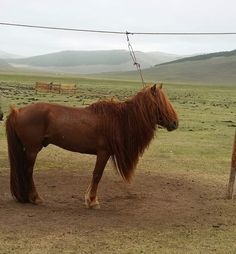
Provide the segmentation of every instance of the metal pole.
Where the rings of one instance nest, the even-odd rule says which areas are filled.
[[[236,132],[235,130],[235,135],[233,149],[232,155],[231,168],[229,180],[228,189],[227,197],[228,199],[232,199],[233,197],[233,193],[235,180],[236,170]]]

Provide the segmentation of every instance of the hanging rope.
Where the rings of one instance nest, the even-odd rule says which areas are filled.
[[[141,79],[143,86],[145,86],[144,78],[143,77],[141,67],[139,63],[138,64],[137,59],[136,57],[132,46],[129,39],[129,34],[130,34],[127,30],[126,34],[128,46],[129,52],[131,57],[133,61],[133,63],[136,67]]]

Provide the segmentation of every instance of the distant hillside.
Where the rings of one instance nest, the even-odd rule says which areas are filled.
[[[4,59],[15,58],[19,58],[20,56],[13,54],[8,53],[4,51],[1,51],[0,49],[0,59]]]
[[[44,73],[75,74],[83,74],[87,75],[90,74],[97,77],[111,79],[140,80],[139,76],[133,64],[128,51],[124,50],[111,50],[109,51],[66,51],[28,58],[18,59],[9,59],[0,61],[0,70],[4,70],[8,69],[15,72],[24,70],[33,72],[38,71]],[[220,52],[176,59],[180,57],[176,55],[171,55],[159,52],[136,52],[137,59],[143,70],[143,76],[146,81],[150,80],[158,82],[173,82],[190,83],[213,84],[231,84],[236,85],[236,50],[231,51]]]
[[[35,66],[68,66],[66,67],[73,66],[83,65],[110,64],[108,65],[120,64],[129,61],[129,55],[124,51],[118,51],[66,51],[42,55],[19,59],[11,60],[11,63],[17,63],[30,65]]]
[[[163,65],[168,64],[179,63],[188,61],[192,61],[207,60],[213,58],[221,57],[225,57],[236,56],[236,50],[231,50],[233,51],[227,51],[212,53],[199,55],[190,57],[186,57],[172,61],[167,62],[163,63],[162,64]],[[161,64],[157,64],[157,65],[161,65]]]
[[[12,68],[10,64],[7,63],[4,59],[0,59],[0,70],[7,70]]]
[[[149,80],[167,82],[174,82],[195,83],[218,84],[231,84],[236,85],[236,50],[226,52],[221,52],[208,54],[185,58],[178,60],[161,64],[151,68],[143,69],[143,75],[145,80]],[[133,71],[132,72],[128,72],[118,73],[109,73],[102,75],[107,78],[130,79],[139,79],[137,72]]]
[[[108,72],[119,71],[131,70],[135,68],[134,67],[129,53],[127,50],[103,50],[99,51],[65,51],[59,52],[43,55],[17,59],[8,59],[8,62],[15,67],[22,67],[42,71],[44,70],[54,72],[75,73],[79,74],[94,73]],[[136,56],[140,64],[145,68],[147,68],[155,65],[161,63],[168,61],[172,61],[180,58],[180,56],[172,54],[168,54],[160,52],[142,52],[136,51]]]

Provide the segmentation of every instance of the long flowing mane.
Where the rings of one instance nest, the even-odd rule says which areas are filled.
[[[145,149],[149,144],[152,139],[153,139],[157,124],[157,110],[160,106],[161,100],[156,100],[153,95],[150,87],[145,87],[132,98],[124,102],[108,101],[99,101],[91,105],[87,108],[98,114],[102,115],[102,122],[101,120],[102,129],[112,152],[112,159],[116,168],[126,181],[130,181],[131,178],[139,158],[143,153]]]

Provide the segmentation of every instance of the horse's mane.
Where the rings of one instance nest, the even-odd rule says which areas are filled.
[[[101,124],[112,154],[112,159],[116,168],[125,180],[130,181],[135,168],[138,162],[139,156],[141,156],[153,137],[156,129],[158,100],[155,100],[150,87],[145,87],[133,97],[123,102],[111,100],[99,101],[91,105],[87,108],[98,114],[102,115],[102,119]]]

